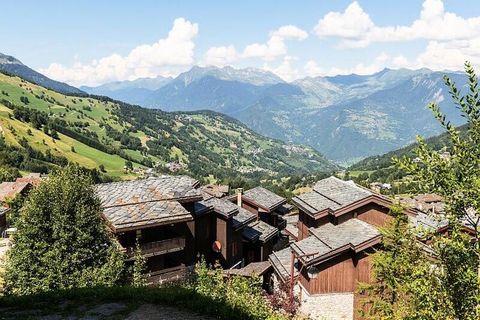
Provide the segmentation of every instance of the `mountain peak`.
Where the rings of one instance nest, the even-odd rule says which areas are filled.
[[[12,56],[6,55],[2,53],[0,53],[0,64],[10,64],[23,65],[23,63],[14,57]]]

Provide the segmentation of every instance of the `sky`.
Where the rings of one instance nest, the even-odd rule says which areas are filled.
[[[50,77],[76,86],[85,85],[95,86],[108,82],[160,76],[175,76],[195,65],[232,66],[236,68],[253,67],[271,71],[289,82],[304,77],[355,73],[370,74],[386,68],[429,68],[435,70],[461,70],[465,59],[480,67],[480,0],[398,0],[394,1],[376,0],[303,0],[181,1],[140,0],[136,1],[112,0],[92,1],[17,0],[2,2],[0,13],[0,52],[16,57],[25,64]]]

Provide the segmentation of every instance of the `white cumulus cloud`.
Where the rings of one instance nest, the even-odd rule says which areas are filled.
[[[231,63],[238,59],[238,55],[234,46],[230,45],[231,46],[226,46],[212,47],[208,49],[204,56],[204,63],[207,65],[211,65],[215,66],[222,67]]]
[[[408,41],[417,39],[436,40],[442,41],[477,38],[480,33],[480,17],[466,18],[461,17],[453,13],[445,11],[442,0],[424,0],[419,18],[409,25],[401,26],[377,26],[368,14],[361,7],[356,1],[350,4],[343,13],[339,12],[330,12],[320,19],[314,29],[315,33],[320,37],[337,37],[342,39],[341,46],[346,47],[364,47],[374,42]]]
[[[39,71],[56,80],[63,81],[75,85],[96,85],[112,81],[123,80],[130,80],[142,77],[152,77],[160,75],[169,76],[175,70],[182,67],[191,66],[194,62],[194,50],[195,46],[194,39],[198,33],[198,24],[189,21],[183,18],[176,18],[166,38],[161,39],[157,42],[153,44],[147,44],[141,45],[131,50],[129,54],[125,56],[115,54],[87,63],[76,62],[70,66],[66,66],[55,63]]]

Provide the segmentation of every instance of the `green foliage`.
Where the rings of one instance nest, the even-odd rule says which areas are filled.
[[[371,259],[374,282],[370,284],[361,284],[359,291],[363,294],[362,302],[364,306],[360,313],[364,319],[373,319],[377,320],[386,319],[453,319],[449,303],[439,280],[441,273],[438,269],[432,268],[430,258],[422,248],[409,224],[408,216],[404,215],[402,207],[392,207],[391,212],[394,218],[381,231],[383,238],[383,248],[372,255]]]
[[[194,286],[196,292],[202,296],[211,300],[220,306],[226,306],[217,312],[218,315],[222,315],[230,309],[239,311],[230,314],[231,319],[243,319],[247,314],[249,319],[286,319],[286,317],[272,308],[269,304],[261,287],[261,280],[257,277],[248,278],[239,276],[224,277],[221,269],[212,270],[208,268],[204,260],[197,264],[195,269],[196,279]]]
[[[11,181],[15,181],[16,179],[17,178],[21,176],[19,170],[16,168],[11,167],[3,165],[2,167],[0,164],[0,183],[2,182]]]
[[[437,278],[440,283],[439,287],[427,285],[425,289],[431,294],[441,292],[446,295],[445,312],[453,314],[454,319],[478,319],[480,315],[480,243],[479,239],[480,207],[480,105],[478,79],[471,65],[466,63],[465,68],[468,79],[468,93],[463,97],[455,84],[448,77],[444,78],[454,102],[467,121],[465,134],[463,134],[448,121],[437,104],[433,103],[429,105],[435,117],[447,132],[451,145],[449,157],[442,157],[440,153],[427,145],[423,139],[418,137],[418,146],[415,151],[418,161],[414,161],[407,157],[394,160],[400,168],[412,176],[417,185],[417,189],[423,192],[433,192],[442,196],[446,205],[446,217],[451,228],[449,238],[439,236],[433,237],[433,247],[438,254],[436,264],[437,268],[442,271],[437,274]],[[463,233],[465,226],[473,233],[473,237]]]
[[[134,255],[134,262],[132,268],[132,286],[137,287],[145,286],[147,282],[146,267],[146,260],[142,253],[142,252],[139,244],[137,240]]]
[[[8,252],[5,279],[5,291],[9,294],[30,294],[43,291],[100,285],[112,285],[118,282],[123,272],[123,257],[117,249],[100,215],[101,211],[100,203],[93,190],[91,178],[78,166],[70,165],[51,174],[48,179],[33,190],[26,201],[17,224],[18,231],[15,236],[14,245]]]

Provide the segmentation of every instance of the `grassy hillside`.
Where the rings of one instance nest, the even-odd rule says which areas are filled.
[[[249,179],[264,177],[331,171],[337,168],[310,147],[286,144],[256,134],[237,121],[220,114],[209,112],[169,113],[158,110],[150,110],[102,97],[84,96],[67,96],[47,89],[12,75],[0,74],[0,131],[7,146],[28,152],[25,157],[40,162],[59,164],[69,161],[75,162],[87,168],[104,168],[107,175],[120,178],[132,178],[136,174],[124,172],[125,161],[131,161],[134,167],[156,167],[160,171],[165,171],[165,163],[179,162],[186,172],[199,177],[208,177],[221,180],[238,176]]]

